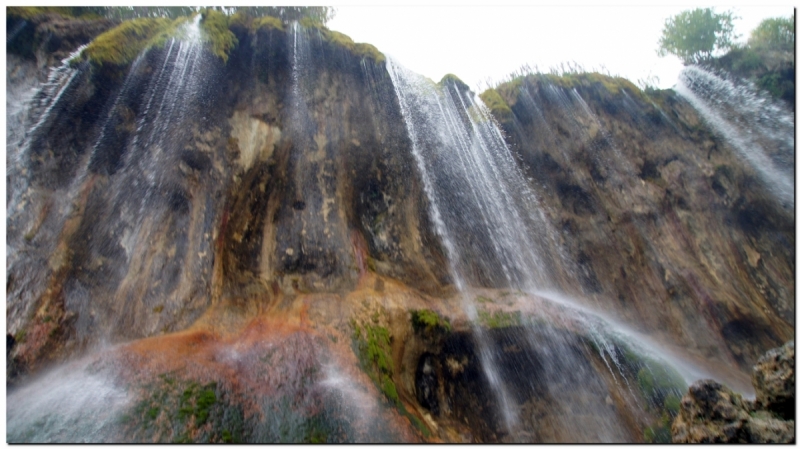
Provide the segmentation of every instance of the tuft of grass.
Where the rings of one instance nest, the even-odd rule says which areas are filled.
[[[13,7],[9,6],[7,9],[7,17],[18,17],[27,20],[29,20],[37,16],[44,14],[58,14],[64,17],[73,17],[74,13],[72,7]]]
[[[216,390],[216,383],[212,382],[202,387],[192,381],[183,392],[180,403],[179,418],[195,417],[195,425],[198,427],[202,426],[208,420],[210,409],[217,401],[215,390]]]
[[[471,90],[468,85],[455,75],[450,73],[446,74],[438,83],[441,87],[447,84],[447,83],[451,83],[458,87],[458,89],[462,91],[466,91]]]
[[[510,313],[501,310],[490,313],[484,310],[478,310],[478,317],[479,321],[482,325],[491,329],[495,329],[519,326],[522,326],[522,316],[520,311],[515,311]]]
[[[164,18],[140,18],[127,21],[97,37],[84,51],[84,55],[93,63],[99,66],[108,65],[124,67],[131,63],[142,51],[154,45],[161,44],[166,41],[166,36],[174,32],[177,24],[181,19],[174,21]]]
[[[268,29],[274,29],[278,30],[283,31],[284,29],[282,21],[278,18],[270,16],[264,16],[253,20],[253,29],[256,30],[263,28]]]
[[[346,49],[352,53],[363,58],[369,58],[380,64],[385,62],[385,55],[374,46],[366,43],[356,43],[348,36],[342,33],[328,29],[321,24],[308,17],[301,19],[300,24],[306,28],[318,30],[324,39],[332,44]]]
[[[414,310],[411,312],[412,316],[412,326],[416,333],[424,330],[429,332],[439,330],[450,332],[452,328],[451,324],[446,319],[441,317],[435,312],[429,309],[423,309],[419,310]]]
[[[513,113],[508,105],[505,101],[495,89],[489,89],[478,95],[484,103],[491,111],[494,116],[501,120],[512,117]]]
[[[230,17],[219,11],[209,9],[203,12],[203,19],[201,22],[201,26],[204,32],[204,39],[208,44],[212,53],[223,60],[223,62],[227,62],[231,50],[238,44],[238,40],[234,34],[230,31],[229,26]]]

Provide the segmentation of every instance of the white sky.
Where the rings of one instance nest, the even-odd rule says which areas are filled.
[[[453,73],[480,93],[487,78],[498,82],[525,63],[544,71],[563,62],[575,61],[588,70],[594,69],[627,78],[633,82],[653,76],[659,77],[658,87],[669,88],[675,84],[682,65],[675,56],[661,58],[656,55],[657,43],[666,19],[684,10],[714,5],[693,4],[654,6],[603,6],[585,2],[583,6],[525,6],[517,5],[495,6],[448,5],[440,6],[336,6],[336,17],[327,24],[329,28],[349,35],[353,40],[372,44],[410,69],[437,81],[447,73]],[[736,32],[743,42],[762,19],[777,16],[791,17],[794,13],[791,3],[769,3],[775,6],[756,6],[732,3],[726,4],[716,3],[716,11],[732,10],[740,19],[735,21]]]

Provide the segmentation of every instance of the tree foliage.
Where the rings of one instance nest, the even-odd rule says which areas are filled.
[[[793,18],[778,17],[780,18],[769,18],[762,21],[755,30],[752,31],[748,41],[748,45],[753,48],[788,50],[792,49],[794,45],[795,35],[795,26]]]
[[[662,57],[672,53],[677,56],[686,64],[694,64],[710,59],[715,52],[720,52],[731,48],[733,41],[736,37],[733,32],[733,22],[736,18],[731,11],[716,13],[710,8],[699,8],[682,12],[675,16],[669,18],[665,23],[659,43],[658,55]]]

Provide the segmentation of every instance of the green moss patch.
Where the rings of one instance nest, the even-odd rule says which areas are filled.
[[[84,55],[93,63],[99,65],[109,65],[119,67],[127,66],[145,49],[164,42],[168,34],[173,34],[179,21],[183,23],[181,19],[174,21],[164,18],[142,18],[127,21],[97,37],[84,51]]]
[[[488,328],[493,329],[521,326],[522,324],[522,316],[520,311],[506,312],[501,310],[490,313],[484,310],[478,310],[478,318],[481,325]]]
[[[332,44],[346,49],[357,56],[374,60],[377,63],[385,63],[385,56],[375,46],[365,43],[356,43],[348,36],[342,33],[336,31],[330,30],[319,23],[309,18],[305,18],[299,22],[304,27],[318,30],[324,39]]]
[[[444,318],[440,317],[437,313],[429,309],[422,309],[420,310],[415,310],[411,312],[412,318],[412,326],[415,332],[419,332],[423,331],[432,332],[439,331],[450,332],[452,328],[451,324]]]
[[[510,118],[513,114],[509,106],[495,89],[488,89],[479,95],[481,99],[490,110],[495,117],[502,120]]]
[[[16,17],[28,20],[43,14],[57,14],[66,17],[74,17],[74,13],[73,8],[69,7],[7,7],[7,17]]]
[[[444,85],[449,83],[453,84],[458,87],[458,89],[462,91],[466,91],[470,90],[469,86],[454,74],[447,74],[440,80],[439,85]]]
[[[245,440],[243,411],[239,408],[220,400],[218,385],[214,382],[204,384],[175,378],[168,374],[161,374],[156,381],[142,386],[143,397],[119,420],[130,440],[135,441],[186,443],[213,443],[218,442],[239,443]]]
[[[425,424],[407,410],[399,397],[396,385],[392,380],[393,364],[391,357],[391,335],[386,327],[375,324],[366,324],[362,327],[354,319],[351,323],[353,330],[353,345],[362,368],[391,404],[396,407],[400,414],[407,417],[413,426],[417,428],[425,438],[432,434]],[[371,321],[378,322],[377,318],[373,316]]]
[[[229,30],[230,17],[216,10],[206,10],[203,14],[203,18],[201,25],[204,32],[203,38],[208,44],[212,53],[227,63],[230,51],[238,44],[238,40],[234,34]]]

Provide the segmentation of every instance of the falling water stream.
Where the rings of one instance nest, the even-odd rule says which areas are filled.
[[[758,91],[750,84],[743,82],[735,82],[696,66],[689,66],[681,72],[675,91],[688,100],[702,115],[712,128],[733,146],[746,161],[752,165],[777,198],[789,208],[794,207],[795,184],[794,179],[794,115],[775,100]]]

